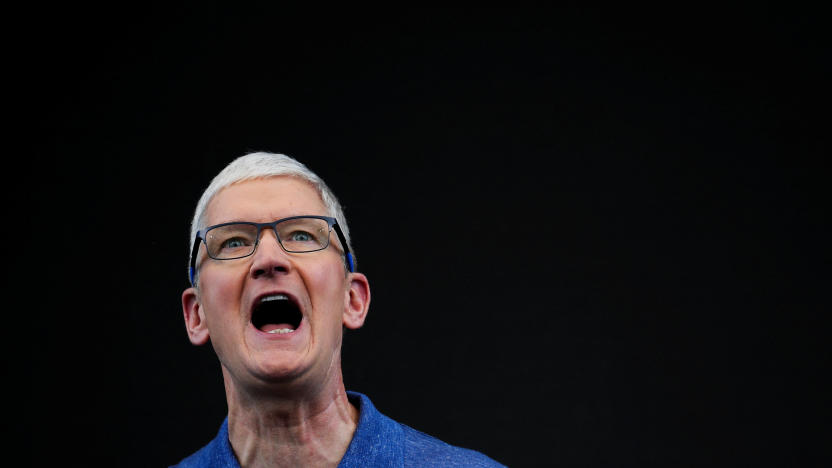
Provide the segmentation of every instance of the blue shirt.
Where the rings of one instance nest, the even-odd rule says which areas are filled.
[[[344,456],[340,462],[338,467],[422,467],[426,466],[447,467],[499,467],[504,466],[478,452],[450,445],[405,425],[399,423],[380,413],[373,405],[367,396],[356,392],[347,392],[350,402],[357,407],[360,413],[358,423],[352,440]],[[183,460],[172,468],[212,467],[221,468],[240,468],[229,441],[228,432],[228,421],[226,417],[215,438],[203,448]]]

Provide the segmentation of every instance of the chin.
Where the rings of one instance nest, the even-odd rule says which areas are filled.
[[[304,376],[308,374],[308,369],[296,355],[294,359],[288,358],[284,353],[267,353],[270,354],[282,354],[282,356],[268,356],[269,359],[257,363],[251,372],[257,380],[269,383],[279,383],[284,384],[302,380]]]

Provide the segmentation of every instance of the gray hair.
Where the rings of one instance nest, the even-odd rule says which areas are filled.
[[[336,218],[347,242],[347,246],[354,257],[349,231],[342,207],[334,194],[322,179],[303,164],[296,160],[283,154],[260,152],[253,152],[237,158],[216,175],[203,193],[197,204],[191,226],[189,247],[193,246],[198,231],[205,227],[203,218],[208,205],[215,195],[224,188],[233,184],[249,180],[261,179],[277,176],[290,176],[299,178],[308,182],[317,190],[327,210],[329,216]],[[194,286],[197,282],[197,272],[194,272]]]

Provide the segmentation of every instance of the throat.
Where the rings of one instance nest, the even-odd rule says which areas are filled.
[[[337,466],[345,454],[357,427],[358,411],[349,401],[340,382],[340,392],[323,392],[324,398],[319,397],[308,400],[301,396],[289,397],[283,396],[270,400],[249,401],[243,402],[232,396],[229,400],[228,437],[241,466]]]

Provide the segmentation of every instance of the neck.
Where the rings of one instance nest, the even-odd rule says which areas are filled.
[[[241,391],[224,371],[229,409],[229,440],[241,467],[280,466],[337,466],[347,449],[357,426],[359,411],[349,403],[340,373],[336,381],[317,392],[311,392],[307,389],[276,389],[273,395],[265,399],[260,391],[256,396]]]

